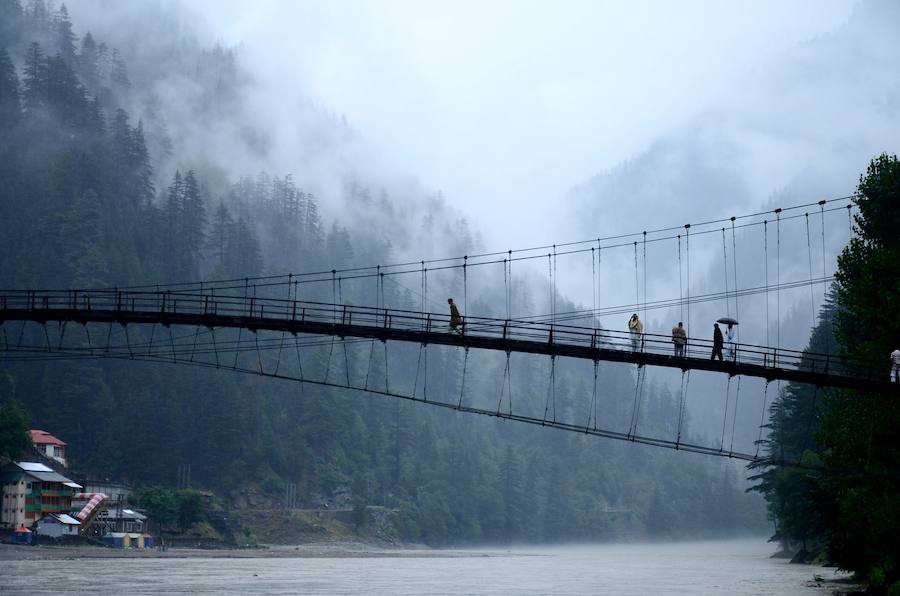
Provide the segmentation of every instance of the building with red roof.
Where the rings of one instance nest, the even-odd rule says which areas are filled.
[[[40,453],[48,458],[58,462],[64,466],[67,466],[65,452],[67,444],[63,441],[43,430],[33,429],[29,431],[31,439],[35,447]]]

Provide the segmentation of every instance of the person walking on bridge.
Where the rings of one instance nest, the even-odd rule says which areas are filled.
[[[636,313],[634,313],[628,322],[628,326],[630,333],[631,342],[632,346],[632,350],[636,352],[640,350],[643,331],[643,324]]]
[[[726,336],[728,344],[726,353],[728,357],[729,361],[735,361],[736,357],[735,345],[734,341],[735,337],[735,331],[732,323],[728,323],[725,336]]]
[[[679,322],[676,326],[672,328],[672,341],[674,345],[674,353],[675,357],[684,357],[685,353],[685,348],[687,341],[686,331],[683,326],[683,322]]]
[[[900,382],[900,348],[894,350],[891,354],[891,360],[892,364],[891,373],[891,382]]]
[[[715,360],[717,356],[720,361],[723,361],[723,353],[722,353],[724,341],[723,335],[717,322],[714,325],[713,347],[712,349],[711,360]]]
[[[463,319],[457,307],[452,298],[448,298],[448,302],[450,310],[450,316],[449,329],[450,333],[457,333],[462,336],[463,323]]]

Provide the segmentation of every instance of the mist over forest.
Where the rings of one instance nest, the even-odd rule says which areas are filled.
[[[519,248],[492,244],[492,222],[480,221],[417,172],[401,169],[352,121],[306,95],[285,56],[272,57],[292,82],[279,98],[237,40],[217,38],[189,4],[94,1],[0,0],[0,288],[111,288],[338,270]],[[190,466],[190,488],[208,491],[233,523],[209,532],[222,541],[288,541],[314,533],[291,517],[290,508],[353,510],[352,532],[365,538],[432,545],[699,538],[772,533],[772,517],[743,464],[467,414],[372,394],[179,364],[106,359],[0,361],[0,400],[21,403],[33,428],[45,429],[68,442],[72,476],[129,483],[146,494],[183,487],[182,469]],[[732,102],[698,115],[609,170],[572,182],[570,192],[533,209],[554,214],[540,232],[567,241],[725,217],[851,194],[868,161],[898,137],[898,82],[890,61],[900,43],[893,33],[900,14],[894,2],[862,1],[842,28],[805,43],[763,70],[748,73]],[[598,395],[590,362],[442,347],[420,345],[305,338],[285,370],[318,378],[352,378],[417,396],[424,386],[434,399],[500,410],[503,405],[546,416],[552,394],[554,419],[583,425],[592,414],[622,433],[637,424],[646,436],[680,437],[700,445],[729,439],[745,452],[785,448],[759,425],[771,404],[761,381],[746,379],[742,403],[724,375],[697,373],[683,414],[684,375],[676,369],[638,373],[633,365],[600,362]],[[505,270],[474,272],[467,280],[466,315],[498,318],[573,311],[590,307],[590,271],[582,261],[553,285],[537,267],[522,266],[505,287]],[[461,275],[433,272],[426,288],[416,275],[310,284],[286,298],[447,314],[446,297],[462,302]],[[807,287],[785,294],[776,323],[766,317],[764,304],[741,303],[743,341],[763,343],[776,326],[786,348],[836,350],[829,331],[834,299],[823,283],[810,300]],[[785,228],[783,280],[834,272],[836,257],[851,235],[844,212],[828,217],[814,255],[800,228]],[[670,298],[681,277],[668,246],[650,254],[649,289],[636,300],[629,284],[616,283],[616,266],[626,271],[630,254],[611,254],[599,276],[606,305]],[[719,239],[694,245],[694,293],[718,291],[723,276]],[[736,266],[755,285],[763,248],[742,230]],[[234,352],[234,366],[282,367],[282,350]],[[128,345],[151,346],[170,337],[171,329],[128,328]],[[698,338],[731,303],[726,299],[694,309]],[[646,322],[652,333],[666,333],[682,314],[673,309],[653,311]],[[283,510],[284,536],[253,523],[256,510]],[[13,326],[20,346],[44,343],[40,325]],[[127,332],[88,327],[80,341],[86,346]],[[601,327],[624,330],[626,314],[598,318]],[[285,335],[259,330],[253,341],[277,346]],[[236,330],[223,330],[213,342],[250,341]],[[790,456],[803,457],[805,441],[792,436]],[[788,405],[771,409],[784,429]],[[799,399],[799,389],[789,386],[782,395]]]

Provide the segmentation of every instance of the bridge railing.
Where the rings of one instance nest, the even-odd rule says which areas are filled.
[[[688,338],[684,356],[676,356],[671,336],[647,333],[636,335],[623,331],[538,321],[481,317],[466,317],[463,324],[454,331],[450,326],[450,316],[445,313],[425,313],[413,311],[241,295],[237,292],[217,294],[215,289],[200,292],[192,289],[188,291],[57,290],[43,291],[3,291],[0,295],[0,321],[11,313],[26,311],[33,320],[65,317],[85,311],[133,313],[158,313],[159,322],[166,322],[166,316],[192,316],[201,324],[216,317],[240,318],[245,326],[259,326],[266,321],[296,321],[335,326],[335,333],[339,335],[350,327],[383,328],[423,333],[421,341],[428,341],[428,333],[454,333],[512,341],[518,340],[603,350],[628,351],[643,354],[689,359],[711,359],[714,343],[708,339]],[[729,344],[725,342],[722,357],[728,361],[771,369],[791,369],[868,380],[881,373],[868,363],[835,356],[748,344]]]

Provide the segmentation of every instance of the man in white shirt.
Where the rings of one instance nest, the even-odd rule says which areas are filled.
[[[733,325],[729,323],[726,330],[727,350],[726,352],[728,361],[735,361],[735,345],[734,341],[735,335],[735,331]]]
[[[900,382],[900,349],[895,349],[891,354],[891,360],[892,364],[891,373],[891,382]]]

